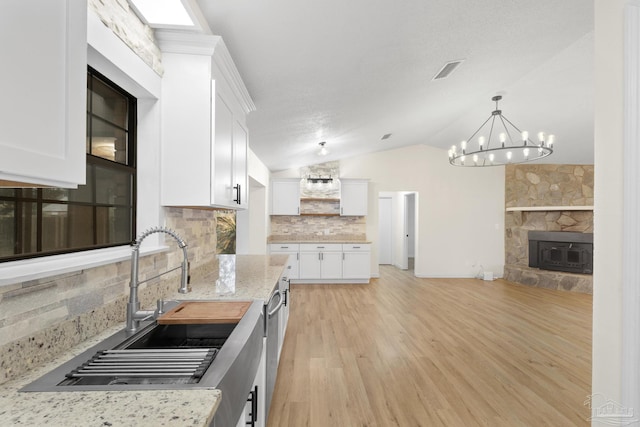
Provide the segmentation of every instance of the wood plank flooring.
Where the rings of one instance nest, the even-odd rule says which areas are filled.
[[[534,288],[501,281],[487,282],[474,279],[417,279],[407,272],[381,265],[380,276],[368,285],[292,285],[291,294],[292,306],[268,422],[268,427],[286,427],[495,426],[586,426],[589,411],[583,404],[591,388],[591,329],[592,297],[588,295]]]

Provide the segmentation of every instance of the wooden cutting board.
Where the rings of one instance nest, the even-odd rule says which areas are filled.
[[[159,324],[202,324],[225,323],[238,323],[245,313],[251,304],[251,301],[244,301],[240,302],[230,301],[189,301],[180,304],[157,319]]]

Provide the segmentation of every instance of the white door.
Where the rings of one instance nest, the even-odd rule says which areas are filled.
[[[378,257],[378,264],[392,264],[392,201],[391,197],[379,197],[379,234]]]

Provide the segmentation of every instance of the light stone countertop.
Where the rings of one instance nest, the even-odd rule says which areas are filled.
[[[315,244],[323,243],[330,244],[328,243],[343,244],[369,244],[373,242],[356,238],[352,239],[346,238],[329,239],[324,236],[319,236],[316,238],[299,238],[295,239],[275,238],[269,240],[269,244],[294,244],[298,243],[302,244],[306,243]]]
[[[72,392],[31,392],[19,393],[18,390],[56,367],[100,342],[123,328],[123,324],[108,329],[76,346],[63,355],[17,379],[0,385],[0,426],[58,426],[62,427],[121,426],[208,426],[223,397],[219,390],[170,390],[118,391],[100,392],[94,391]],[[190,300],[236,299],[241,300],[267,300],[277,284],[288,257],[284,255],[250,255],[246,256],[219,256],[220,265],[233,259],[235,266],[235,280],[230,280],[233,275],[229,274],[226,281],[216,284],[217,272],[192,283],[192,292],[188,294],[174,294],[175,299]]]

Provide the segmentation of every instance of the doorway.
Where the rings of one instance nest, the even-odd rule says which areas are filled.
[[[416,225],[416,193],[408,193],[404,195],[404,208],[405,215],[404,224],[405,228],[404,233],[405,238],[404,241],[404,253],[403,262],[407,269],[413,271],[415,267]]]
[[[379,207],[379,233],[378,260],[379,264],[390,264],[402,270],[410,270],[415,273],[415,266],[419,265],[417,249],[418,210],[418,192],[403,191],[401,192],[380,192],[378,197]]]
[[[378,264],[393,264],[393,250],[392,252],[393,239],[392,222],[393,220],[392,215],[393,211],[392,206],[392,196],[379,196],[379,231]]]

